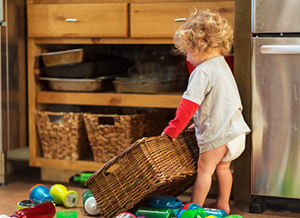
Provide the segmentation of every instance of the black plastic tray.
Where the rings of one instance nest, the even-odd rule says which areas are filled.
[[[47,67],[42,68],[41,71],[43,77],[68,78],[88,78],[108,75],[115,74],[122,74],[127,71],[128,65],[127,61],[119,59],[114,59],[110,60],[106,60],[93,62],[85,62],[72,64]]]

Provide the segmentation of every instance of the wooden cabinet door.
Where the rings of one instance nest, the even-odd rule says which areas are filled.
[[[28,5],[28,36],[31,37],[128,37],[128,3],[106,3],[96,4],[83,3],[81,4],[36,4]]]
[[[172,38],[174,33],[185,20],[181,18],[189,18],[190,14],[195,7],[198,10],[208,9],[213,12],[218,13],[223,17],[227,18],[233,29],[234,27],[234,1],[217,1],[211,2],[193,2],[171,3],[135,3],[131,4],[130,14],[131,16],[131,38]]]

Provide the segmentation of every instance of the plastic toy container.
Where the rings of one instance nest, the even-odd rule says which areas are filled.
[[[165,196],[156,196],[150,199],[151,200],[146,203],[147,208],[148,207],[159,208],[166,208],[171,209],[173,210],[176,217],[177,217],[179,212],[182,208],[182,202],[177,198],[173,196],[167,196],[163,195]]]

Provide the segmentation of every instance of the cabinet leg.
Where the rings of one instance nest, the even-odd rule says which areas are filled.
[[[6,152],[1,152],[0,155],[0,185],[6,185]]]
[[[251,199],[249,206],[249,213],[254,213],[259,214],[263,213],[266,209],[266,202],[264,198],[262,197],[257,196],[253,196]]]

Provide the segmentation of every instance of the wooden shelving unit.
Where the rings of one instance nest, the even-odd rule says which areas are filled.
[[[155,94],[122,94],[113,92],[103,93],[56,92],[50,91],[42,91],[36,80],[35,63],[35,56],[45,50],[45,47],[54,46],[88,45],[123,44],[173,44],[172,36],[174,31],[182,24],[174,21],[175,18],[188,17],[194,7],[205,9],[209,8],[211,11],[220,12],[234,25],[234,0],[202,0],[198,1],[188,0],[154,0],[150,1],[146,0],[115,0],[111,1],[101,0],[58,0],[54,3],[50,0],[27,0],[28,28],[28,114],[30,157],[30,165],[37,167],[90,171],[98,170],[103,164],[88,160],[69,161],[65,160],[55,160],[43,158],[40,149],[34,116],[35,112],[44,105],[58,104],[65,105],[138,107],[171,108],[177,108],[181,97],[182,93]],[[98,12],[105,13],[106,9],[116,14],[121,13],[121,16],[114,16],[114,22],[119,25],[120,32],[112,27],[111,20],[104,20],[110,16],[96,14],[99,21],[94,19],[95,9],[97,7]],[[78,19],[77,23],[66,22],[66,18]],[[110,36],[111,30],[115,33]],[[86,22],[89,25],[82,25]],[[79,16],[77,17],[69,17],[67,16]]]
[[[63,92],[39,91],[37,94],[37,103],[42,104],[61,104],[82,105],[105,106],[118,106],[143,107],[166,108],[177,108],[182,95],[182,93],[154,94],[131,94],[109,93],[85,93]]]

